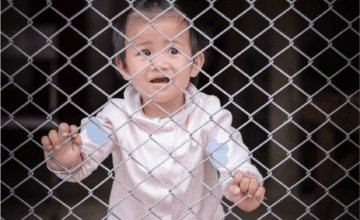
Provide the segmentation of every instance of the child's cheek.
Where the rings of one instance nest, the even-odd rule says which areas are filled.
[[[149,60],[143,57],[139,56],[139,58],[134,59],[134,65],[135,69],[134,73],[138,72],[139,71],[143,68],[148,64],[149,64]],[[150,67],[149,65],[148,67]]]
[[[177,59],[176,61],[176,65],[178,69],[182,69],[183,68],[190,63],[190,60],[183,55],[181,55],[181,59]],[[187,66],[189,67],[186,67],[186,70],[188,70],[188,68],[191,66]]]

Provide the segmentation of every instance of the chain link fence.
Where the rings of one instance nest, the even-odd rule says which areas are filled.
[[[209,16],[218,21],[214,36],[210,38],[198,28],[191,26],[210,41],[205,50],[213,50],[214,55],[209,70],[200,72],[198,91],[219,96],[222,108],[227,108],[233,115],[233,127],[240,131],[252,161],[262,174],[267,199],[254,212],[246,213],[224,198],[220,201],[225,213],[224,219],[359,219],[359,17],[359,1],[292,1],[288,0],[264,1],[216,1],[209,0],[201,2],[204,6],[192,22]],[[1,10],[2,23],[1,40],[1,90],[2,94],[1,113],[1,167],[2,171],[1,190],[2,219],[105,219],[112,214],[108,204],[111,186],[114,179],[111,157],[99,165],[99,169],[83,181],[77,181],[68,170],[68,177],[62,181],[46,168],[41,140],[52,129],[58,130],[60,122],[77,125],[80,118],[92,118],[132,83],[111,82],[116,67],[113,62],[116,54],[109,52],[109,45],[105,45],[112,30],[114,21],[133,5],[133,1],[88,1],[75,2],[57,1],[2,1]],[[123,4],[120,11],[114,10],[119,2]],[[61,36],[76,36],[68,40],[64,41]],[[68,68],[77,74],[66,75]],[[131,117],[125,124],[132,122],[138,125]],[[89,96],[102,98],[90,101]],[[76,184],[65,182],[70,179],[75,180]],[[74,83],[63,79],[70,76]],[[82,77],[82,84],[74,82]],[[110,80],[99,80],[108,75]],[[46,26],[54,22],[56,26]],[[71,31],[68,35],[61,34]],[[176,1],[168,0],[170,4]]]

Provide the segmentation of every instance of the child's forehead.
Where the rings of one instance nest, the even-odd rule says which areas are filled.
[[[162,10],[155,9],[151,11],[147,11],[139,12],[143,14],[142,15],[135,11],[130,14],[127,20],[126,29],[127,34],[129,30],[133,28],[137,27],[141,25],[146,25],[144,24],[150,25],[150,22],[145,19],[144,16],[150,20],[154,19],[157,16],[163,12]],[[172,10],[166,12],[158,17],[153,21],[153,25],[156,26],[156,22],[167,21],[167,22],[171,22],[175,25],[180,25],[184,22],[184,17],[177,12]]]

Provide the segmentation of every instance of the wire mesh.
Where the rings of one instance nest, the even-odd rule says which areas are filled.
[[[353,177],[350,172],[357,169],[360,163],[356,162],[347,168],[329,155],[347,141],[356,147],[356,152],[360,148],[359,144],[350,137],[360,129],[358,124],[350,130],[344,128],[332,120],[337,112],[344,108],[349,107],[358,114],[360,110],[352,100],[358,98],[359,89],[349,94],[345,93],[334,83],[334,79],[346,69],[350,68],[359,75],[359,68],[354,64],[359,57],[359,50],[350,57],[334,46],[334,42],[347,31],[356,35],[357,39],[360,34],[358,29],[354,27],[359,21],[359,15],[349,21],[344,15],[335,10],[333,6],[337,1],[322,1],[328,8],[312,20],[294,6],[297,1],[284,0],[289,6],[273,19],[271,19],[254,5],[258,2],[247,0],[248,6],[246,10],[231,19],[218,9],[214,7],[215,1],[207,0],[209,6],[193,19],[186,18],[190,24],[188,28],[193,28],[210,41],[209,45],[203,51],[211,48],[227,59],[228,63],[222,70],[212,75],[199,68],[201,75],[209,81],[200,91],[211,85],[221,92],[229,101],[220,107],[224,108],[232,104],[248,116],[248,122],[238,128],[236,132],[244,128],[250,121],[267,133],[267,140],[248,153],[250,158],[267,171],[264,180],[264,187],[267,180],[272,179],[286,189],[286,195],[271,204],[263,200],[261,206],[266,206],[266,211],[257,218],[261,219],[270,216],[280,219],[279,215],[275,214],[273,210],[286,196],[290,196],[303,205],[305,210],[297,219],[305,217],[319,218],[311,212],[311,208],[325,197],[330,197],[344,209],[335,219],[340,219],[346,216],[352,219],[360,219],[349,209],[360,202],[358,198],[348,204],[344,204],[340,199],[330,193],[331,189],[348,177],[357,187],[360,181]],[[113,22],[126,11],[125,9],[110,19],[92,5],[94,1],[88,0],[85,7],[70,17],[65,15],[54,7],[52,1],[46,1],[47,5],[32,16],[28,16],[16,7],[13,1],[8,1],[8,5],[1,10],[2,15],[11,9],[27,20],[27,25],[12,35],[1,32],[2,42],[9,42],[1,48],[2,55],[8,48],[13,47],[20,53],[27,58],[27,63],[12,74],[1,69],[2,77],[8,78],[9,82],[2,84],[1,92],[11,85],[27,95],[27,101],[12,112],[1,106],[2,111],[10,119],[2,124],[2,130],[12,122],[26,132],[28,139],[13,149],[1,143],[2,154],[7,153],[9,157],[1,162],[2,169],[10,161],[15,161],[28,171],[28,176],[13,187],[6,183],[6,181],[1,181],[2,189],[11,193],[2,199],[2,204],[13,197],[29,208],[27,214],[20,219],[27,219],[32,218],[43,219],[34,210],[46,200],[52,198],[68,209],[68,214],[61,219],[71,217],[81,219],[73,210],[82,204],[87,198],[92,198],[109,208],[109,213],[101,218],[104,219],[112,215],[111,207],[92,193],[109,179],[116,181],[112,173],[115,169],[125,163],[126,161],[111,169],[96,161],[91,156],[80,165],[84,164],[91,159],[107,172],[108,176],[92,189],[72,176],[73,170],[69,170],[54,160],[52,160],[64,169],[68,176],[54,187],[50,187],[34,176],[34,172],[52,158],[44,160],[32,169],[13,155],[28,142],[32,142],[45,151],[39,140],[34,139],[34,133],[40,130],[48,121],[59,127],[57,123],[53,122],[53,115],[67,104],[71,104],[86,116],[96,125],[92,119],[97,111],[110,104],[116,105],[111,99],[120,91],[122,91],[131,84],[146,94],[142,89],[130,81],[110,95],[92,81],[101,71],[109,67],[117,68],[113,62],[116,56],[132,45],[139,52],[142,52],[131,43],[117,54],[108,55],[93,45],[93,40],[108,29],[115,29]],[[290,187],[282,184],[281,180],[273,176],[273,171],[290,159],[306,171],[306,175],[303,180],[309,178],[326,191],[317,201],[309,205],[305,204],[291,192],[301,181]],[[91,10],[107,21],[109,24],[90,38],[73,26],[72,21],[87,10]],[[88,85],[92,86],[109,99],[90,115],[71,99]],[[193,24],[195,20],[204,14],[211,9],[229,23],[225,29],[211,39]],[[107,64],[90,76],[85,73],[72,63],[73,59],[88,48],[92,48],[107,60]],[[70,28],[88,42],[81,49],[69,56],[53,45],[53,41],[65,28]],[[53,82],[53,78],[66,66],[70,66],[87,79],[86,83],[70,94],[61,89],[57,84]],[[235,60],[250,48],[254,49],[268,59],[269,63],[262,69],[251,76],[235,64]],[[74,181],[89,192],[88,196],[73,206],[67,204],[52,193],[69,179]],[[32,100],[40,90],[50,85],[67,97],[67,101],[49,113]],[[234,97],[251,86],[257,88],[267,97],[268,101],[252,113],[233,102]],[[235,21],[250,11],[254,11],[269,23],[268,27],[251,38],[234,25]],[[325,158],[310,169],[306,167],[292,157],[292,153],[301,147],[306,140],[310,142],[326,154]],[[66,63],[49,75],[34,64],[32,59],[49,47],[67,59]],[[272,94],[265,90],[255,82],[255,78],[267,67],[274,67],[289,81]],[[214,79],[230,67],[234,68],[238,73],[243,75],[249,82],[235,93],[231,95],[223,88],[215,83]],[[272,141],[286,153],[287,157],[271,168],[265,165],[252,154],[268,141]],[[312,57],[301,50],[293,43],[308,30],[312,30],[328,43],[327,47]],[[298,85],[294,83],[294,79],[307,67],[311,67],[328,82],[325,85],[311,95]],[[213,43],[229,30],[234,31],[250,42],[246,47],[232,56],[226,53]],[[275,26],[276,21],[291,10],[308,22],[308,26],[292,38]],[[67,21],[64,26],[49,36],[45,34],[33,25],[33,20],[49,9]],[[310,174],[326,160],[330,160],[339,167],[345,174],[330,186],[325,186]],[[310,105],[326,117],[325,121],[310,133],[293,119],[294,115],[302,110],[306,105]],[[252,118],[265,107],[271,104],[288,116],[282,124],[271,131]],[[326,124],[331,124],[346,137],[329,151],[310,138]],[[291,48],[300,54],[309,62],[302,69],[291,75],[276,65],[275,60]],[[15,76],[30,66],[46,77],[46,83],[31,93],[14,81]],[[47,116],[46,121],[31,131],[16,120],[15,114],[25,107],[31,104]],[[31,178],[47,190],[48,195],[34,205],[29,204],[27,200],[17,195],[14,191]],[[291,85],[306,97],[307,101],[292,112],[275,102],[273,98]],[[291,123],[306,134],[305,140],[290,150],[274,138],[275,133]],[[255,41],[269,30],[273,30],[289,42],[286,46],[271,56],[256,45]],[[347,27],[340,31],[330,39],[314,27],[316,22],[328,13],[333,13],[346,23]],[[338,71],[330,76],[324,73],[314,65],[314,60],[331,49],[346,62]],[[327,87],[331,87],[346,98],[345,102],[329,113],[312,101],[320,93]],[[25,51],[15,43],[14,39],[30,28],[40,35],[46,40],[46,44],[31,53]],[[172,77],[168,75],[153,63],[153,59],[171,46],[176,48],[172,41],[177,37],[170,39],[160,32],[163,36],[169,40],[170,44],[152,58],[148,58],[150,63],[129,78],[134,77],[144,69],[152,65],[159,71],[169,77],[169,83],[186,93],[188,93],[171,81],[175,76],[192,64],[192,59],[180,50],[191,62]],[[243,219],[232,212],[238,203],[230,205],[220,199],[219,200],[226,209],[224,218]],[[108,134],[109,139],[98,147],[98,150],[111,141],[119,145],[112,137],[120,127]],[[163,108],[151,100],[160,90],[152,95],[147,103],[143,103],[142,107],[151,102],[162,110],[166,112]],[[183,127],[171,118],[180,111],[180,109],[169,115],[169,120],[165,123],[172,121],[180,127]],[[150,136],[161,128],[151,131],[149,140],[153,141],[163,148],[164,147]],[[151,209],[162,201],[148,207],[149,213],[159,218]],[[122,126],[130,122],[140,125],[130,117]],[[185,216],[190,213],[201,219],[189,206],[189,211]],[[129,8],[138,11],[132,6],[133,2],[128,0]],[[149,28],[156,28],[151,25],[133,38],[134,39]],[[151,20],[144,16],[150,23],[156,20],[160,15]],[[130,193],[133,197],[146,206],[140,199]],[[201,181],[191,174],[189,169],[189,176]],[[131,192],[135,187],[129,188],[123,185]],[[177,198],[170,190],[169,194]],[[173,1],[166,0],[173,6]],[[132,42],[124,34],[123,37]],[[81,129],[86,125],[82,125],[77,130]],[[173,7],[167,10],[173,9],[182,13]],[[221,127],[216,121],[211,121],[216,124]],[[143,146],[145,142],[133,151]],[[196,106],[205,111],[200,105]],[[207,148],[198,143],[203,149]],[[180,162],[170,155],[173,160]],[[187,28],[177,36],[188,30]],[[5,216],[0,219],[9,219]],[[7,213],[6,209],[1,213]],[[153,172],[156,168],[148,171]]]

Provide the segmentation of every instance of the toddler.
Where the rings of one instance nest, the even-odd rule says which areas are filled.
[[[189,24],[185,17],[190,14],[175,1],[174,8],[182,10],[166,10],[170,6],[167,1],[153,0],[136,1],[133,7],[137,9],[126,12],[126,20],[120,21],[119,30],[125,30],[126,39],[113,37],[120,50],[125,48],[125,53],[116,57],[115,62],[121,77],[132,82],[125,90],[123,99],[112,99],[91,121],[87,118],[82,119],[80,135],[77,126],[60,123],[59,133],[53,129],[41,140],[45,149],[44,153],[47,160],[51,151],[53,159],[47,161],[48,168],[63,180],[71,175],[66,181],[72,182],[81,181],[88,176],[112,153],[115,175],[110,197],[108,219],[134,220],[139,219],[200,219],[209,220],[223,218],[224,212],[221,203],[222,195],[235,203],[247,197],[236,205],[247,212],[257,208],[264,198],[265,190],[261,183],[263,179],[256,167],[252,165],[248,156],[248,148],[244,145],[239,131],[231,127],[232,117],[230,112],[221,108],[219,99],[215,96],[202,93],[190,82],[190,78],[197,77],[205,62],[205,56],[199,47],[199,35],[188,29]],[[151,24],[144,17],[151,20],[157,17]]]

